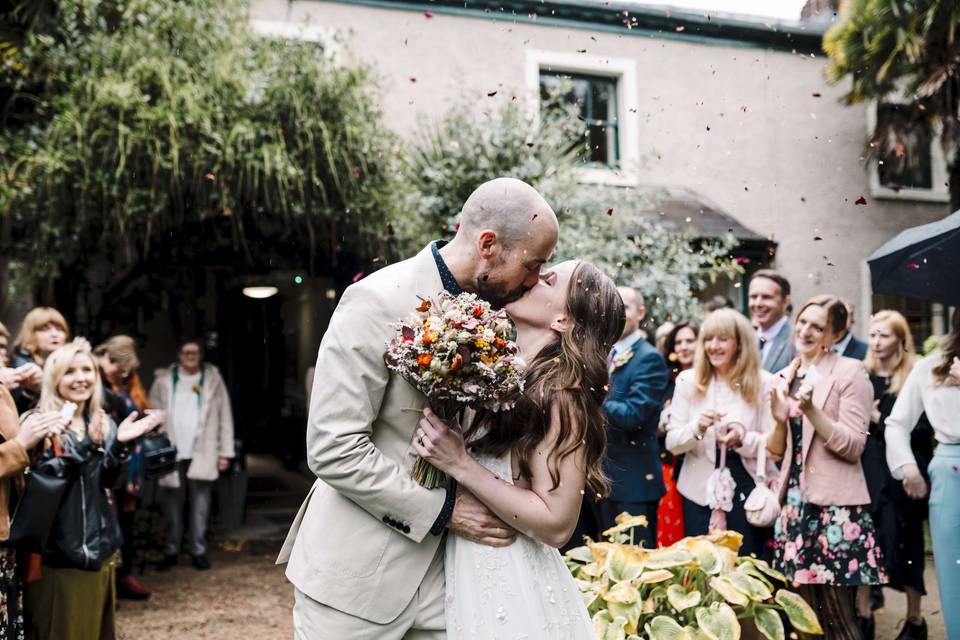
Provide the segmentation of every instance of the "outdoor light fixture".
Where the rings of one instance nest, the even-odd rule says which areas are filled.
[[[335,300],[337,295],[337,293],[335,289],[330,288],[326,290],[326,298],[329,300]]]
[[[278,293],[278,288],[273,286],[252,286],[250,287],[244,287],[242,291],[243,295],[250,298],[259,299],[265,299],[273,296]]]

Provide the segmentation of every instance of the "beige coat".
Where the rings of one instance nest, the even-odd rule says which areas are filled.
[[[443,537],[428,533],[443,506],[445,490],[427,490],[414,482],[409,474],[414,458],[410,444],[426,398],[401,378],[390,373],[384,364],[385,345],[396,330],[390,325],[410,315],[419,304],[418,295],[434,297],[444,289],[429,246],[413,258],[378,271],[348,288],[332,317],[319,349],[307,428],[307,457],[310,468],[319,477],[296,517],[277,563],[289,563],[285,574],[298,589],[316,601],[350,615],[383,625],[397,618],[417,592]]]
[[[22,471],[31,463],[27,452],[16,438],[19,432],[19,422],[17,410],[13,398],[6,388],[0,385],[0,437],[3,441],[0,445],[0,541],[6,541],[9,537],[10,515],[9,511],[10,493],[14,485],[23,485],[23,476]]]
[[[192,451],[191,463],[187,475],[188,479],[212,481],[219,477],[218,461],[221,457],[234,458],[234,426],[230,401],[225,384],[217,368],[210,364],[204,364],[204,382],[201,394],[201,407],[199,424],[194,443],[177,443],[173,427],[173,371],[175,364],[161,371],[150,389],[149,400],[153,406],[168,413],[166,423],[162,428],[164,432],[179,451]],[[179,476],[174,472],[159,479],[160,487],[175,488],[179,486]]]

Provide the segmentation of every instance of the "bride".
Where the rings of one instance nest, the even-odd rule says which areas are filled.
[[[608,386],[607,355],[624,327],[624,307],[613,282],[590,263],[567,261],[544,273],[535,288],[505,308],[517,328],[517,343],[527,364],[525,395],[509,412],[478,414],[465,434],[448,427],[428,409],[419,425],[413,447],[419,455],[450,475],[520,534],[514,544],[496,549],[449,534],[445,550],[447,638],[451,639],[538,639],[593,640],[594,632],[578,589],[557,550],[573,534],[585,489],[601,495],[608,489],[601,467],[606,440],[602,405]]]

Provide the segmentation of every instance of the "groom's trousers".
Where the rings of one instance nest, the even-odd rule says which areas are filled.
[[[317,602],[295,588],[295,600],[293,614],[294,640],[444,640],[446,636],[444,609],[444,561],[445,543],[441,542],[424,578],[410,603],[393,622],[385,624],[379,624],[347,614]]]

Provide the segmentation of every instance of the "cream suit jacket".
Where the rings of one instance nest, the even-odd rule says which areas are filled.
[[[396,330],[390,325],[408,317],[419,304],[418,296],[434,297],[444,289],[429,245],[412,259],[386,267],[347,288],[330,321],[319,350],[307,428],[307,457],[309,466],[318,478],[298,513],[279,556],[277,564],[287,562],[286,576],[298,589],[316,601],[350,615],[383,625],[395,619],[412,600],[443,538],[428,533],[443,507],[445,490],[430,491],[416,484],[408,475],[414,459],[411,443],[426,398],[401,378],[390,373],[384,363],[385,345]]]

